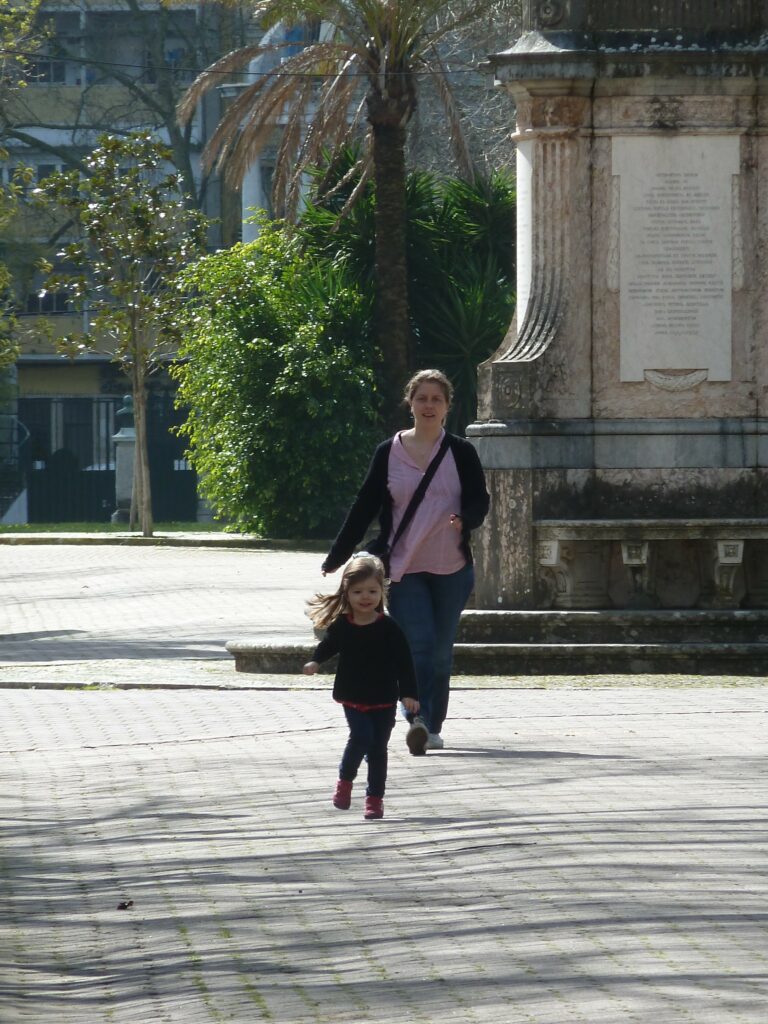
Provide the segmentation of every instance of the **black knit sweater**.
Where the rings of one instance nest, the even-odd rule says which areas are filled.
[[[385,705],[406,697],[417,699],[417,686],[411,654],[406,638],[399,626],[388,615],[383,615],[369,625],[355,625],[344,615],[330,625],[324,638],[315,649],[312,660],[321,663],[339,653],[339,661],[334,683],[333,696],[336,701],[368,705]]]
[[[378,516],[380,533],[376,539],[380,544],[379,550],[388,542],[392,529],[392,511],[393,499],[388,487],[388,466],[392,437],[376,448],[365,479],[322,566],[323,571],[332,572],[348,560],[364,537],[373,519]],[[469,541],[471,531],[481,525],[488,512],[490,501],[481,464],[475,448],[469,441],[456,435],[448,434],[450,450],[454,457],[461,486],[460,514],[462,521],[461,548],[468,562],[473,562]]]

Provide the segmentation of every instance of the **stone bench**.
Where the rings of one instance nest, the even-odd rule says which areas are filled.
[[[604,608],[612,606],[611,580],[616,580],[616,565],[620,562],[627,579],[627,606],[642,608],[674,605],[674,601],[660,599],[658,565],[665,545],[675,545],[675,555],[679,557],[681,545],[688,545],[688,566],[697,566],[700,576],[698,594],[692,604],[698,607],[733,608],[743,604],[748,607],[768,607],[768,519],[758,518],[708,519],[603,519],[585,520],[541,519],[533,521],[536,553],[544,588],[550,592],[552,606],[558,608]]]

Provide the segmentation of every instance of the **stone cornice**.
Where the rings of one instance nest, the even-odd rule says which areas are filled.
[[[583,80],[606,78],[626,79],[648,77],[753,78],[768,76],[768,46],[745,46],[733,49],[706,50],[702,48],[675,48],[671,46],[628,47],[588,49],[522,47],[518,44],[514,49],[490,56],[487,62],[499,83],[538,79]]]

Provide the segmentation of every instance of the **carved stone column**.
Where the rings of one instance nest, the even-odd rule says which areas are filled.
[[[591,245],[591,226],[589,196],[589,145],[586,135],[590,101],[575,96],[535,97],[518,90],[518,131],[514,137],[518,146],[518,304],[516,318],[507,336],[501,356],[489,364],[490,418],[580,416],[589,414],[589,396],[581,389],[579,369],[589,369],[589,269]],[[568,338],[567,352],[557,345],[558,338]]]

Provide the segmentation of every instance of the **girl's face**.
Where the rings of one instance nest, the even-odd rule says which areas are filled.
[[[347,590],[347,600],[353,614],[364,616],[369,615],[377,610],[383,601],[383,592],[382,587],[377,578],[371,575],[350,585]]]
[[[443,388],[439,384],[431,382],[424,382],[418,386],[410,401],[410,408],[415,424],[420,422],[425,425],[443,424],[447,415],[449,407]]]

